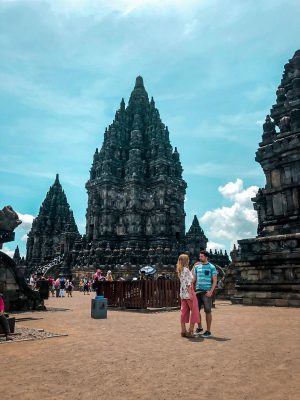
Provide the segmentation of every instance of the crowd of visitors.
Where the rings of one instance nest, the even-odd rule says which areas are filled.
[[[29,280],[29,286],[33,289],[39,289],[39,288],[41,281],[47,282],[49,287],[49,296],[52,295],[52,297],[65,297],[65,294],[67,294],[67,297],[72,297],[72,293],[74,288],[74,285],[72,279],[67,279],[62,275],[58,276],[56,280],[52,277],[46,278],[43,276],[36,277],[33,273]]]
[[[87,274],[82,278],[80,279],[79,286],[79,290],[85,294],[89,295],[91,291],[96,290],[96,286],[98,281],[105,281],[112,282],[113,280],[112,272],[109,269],[106,275],[102,275],[102,271],[98,268],[95,274],[94,274],[92,278],[89,278]]]

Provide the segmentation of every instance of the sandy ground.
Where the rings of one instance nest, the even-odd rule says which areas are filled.
[[[0,400],[17,399],[27,400],[42,399],[177,399],[273,399],[298,400],[300,395],[300,350],[299,346],[300,324],[300,309],[244,307],[219,300],[213,314],[213,329],[214,339],[196,340],[181,338],[179,334],[179,311],[153,313],[149,314],[119,311],[109,311],[108,320],[95,320],[90,318],[90,301],[92,296],[84,296],[76,291],[73,298],[50,299],[45,303],[51,307],[67,307],[70,311],[42,312],[19,314],[18,317],[34,317],[43,319],[19,322],[18,326],[42,328],[51,332],[66,333],[70,336],[37,341],[6,344],[0,345]]]

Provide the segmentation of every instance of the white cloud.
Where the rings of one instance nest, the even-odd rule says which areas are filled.
[[[224,250],[225,249],[225,245],[223,244],[211,241],[210,240],[207,244],[207,250],[222,250],[220,249]]]
[[[0,250],[7,255],[12,258],[14,254],[14,250],[11,250],[4,244],[2,249]]]
[[[256,194],[258,190],[258,186],[251,186],[246,189],[243,188],[243,181],[239,178],[234,182],[230,182],[224,186],[220,186],[218,189],[221,194],[222,194],[224,198],[227,198],[242,205],[247,205],[252,204],[251,200]]]
[[[25,234],[21,237],[21,241],[22,241],[26,242],[28,238],[28,236],[29,235]]]
[[[32,224],[34,217],[33,215],[28,214],[24,214],[17,212],[18,215],[20,220],[22,221],[22,223],[19,227],[22,229],[27,230],[27,231],[31,229]]]
[[[207,212],[200,218],[200,222],[208,227],[207,235],[213,240],[220,240],[229,241],[231,247],[239,239],[252,237],[256,235],[257,225],[257,213],[253,208],[253,204],[251,200],[255,195],[258,189],[256,186],[251,186],[245,189],[244,189],[242,180],[238,178],[235,182],[230,182],[223,186],[217,188],[224,198],[230,200],[233,204],[229,207],[224,206]]]

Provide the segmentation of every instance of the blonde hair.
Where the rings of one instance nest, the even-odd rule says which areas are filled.
[[[189,256],[186,254],[181,254],[178,259],[176,267],[176,270],[179,278],[184,268],[185,267],[189,268]]]

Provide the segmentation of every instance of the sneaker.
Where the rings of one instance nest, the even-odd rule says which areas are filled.
[[[210,338],[212,335],[210,331],[205,331],[202,335],[202,337],[206,338]]]
[[[200,328],[198,327],[195,332],[196,334],[200,334],[203,330],[203,328]]]

